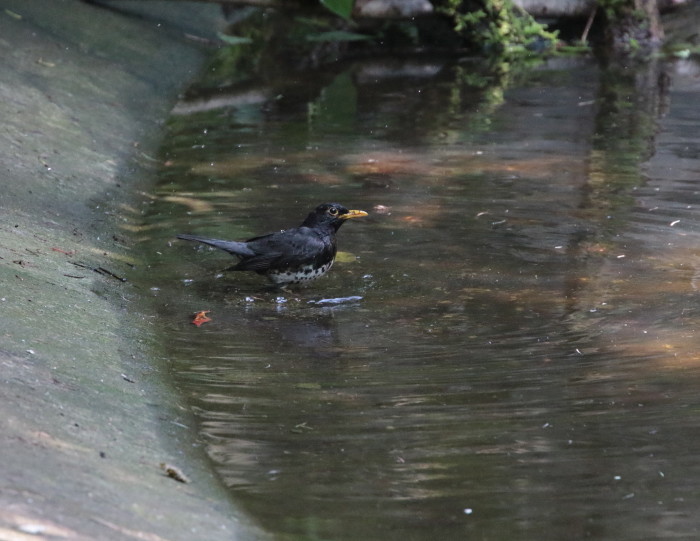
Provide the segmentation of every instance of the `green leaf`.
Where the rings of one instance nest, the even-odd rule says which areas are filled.
[[[320,0],[321,4],[334,13],[341,17],[345,19],[349,19],[352,12],[353,4],[353,0]]]
[[[233,45],[247,44],[253,42],[250,38],[231,35],[225,34],[218,31],[217,37],[223,41],[228,44]]]
[[[339,30],[337,31],[331,31],[310,35],[305,38],[309,41],[327,41],[332,42],[349,41],[370,40],[373,38],[367,35]]]

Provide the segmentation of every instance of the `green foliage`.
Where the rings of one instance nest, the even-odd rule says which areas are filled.
[[[619,16],[624,11],[628,11],[633,4],[630,0],[597,0],[598,7],[602,9],[608,19],[613,20]]]
[[[557,33],[547,31],[546,26],[539,23],[523,10],[514,5],[511,0],[484,0],[479,2],[480,8],[470,10],[469,2],[462,0],[444,0],[438,11],[447,16],[453,21],[455,32],[463,36],[466,41],[489,52],[499,52],[503,54],[516,54],[528,52],[539,52],[553,48],[557,40]]]
[[[351,15],[353,7],[353,0],[320,0],[320,3],[329,10],[339,16],[345,19],[349,19]]]
[[[248,37],[243,37],[232,35],[226,34],[221,32],[217,32],[217,37],[229,45],[235,45],[248,44],[252,43],[252,39]]]

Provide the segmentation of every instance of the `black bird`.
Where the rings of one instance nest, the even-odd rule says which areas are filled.
[[[244,242],[213,239],[184,234],[176,236],[180,239],[199,242],[216,247],[238,257],[240,262],[227,270],[246,271],[253,271],[266,276],[275,284],[282,287],[312,280],[324,275],[331,267],[335,259],[337,249],[336,242],[336,233],[345,220],[366,216],[367,212],[359,210],[349,210],[338,203],[324,203],[314,209],[299,227],[252,238]]]

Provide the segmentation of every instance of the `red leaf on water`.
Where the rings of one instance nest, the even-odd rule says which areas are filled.
[[[192,323],[198,327],[202,325],[204,323],[212,321],[213,320],[205,315],[211,311],[205,310],[207,311],[200,311],[195,314]]]

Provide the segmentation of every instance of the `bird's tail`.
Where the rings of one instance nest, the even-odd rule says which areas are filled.
[[[212,246],[237,256],[242,257],[248,257],[256,254],[247,246],[245,242],[231,241],[207,238],[184,234],[178,234],[177,238],[185,240],[198,242]]]

